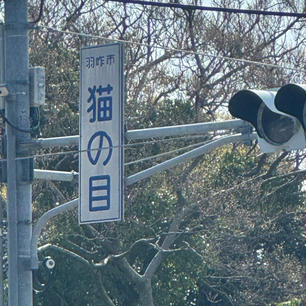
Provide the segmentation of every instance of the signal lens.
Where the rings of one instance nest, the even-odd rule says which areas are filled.
[[[258,111],[257,123],[261,133],[266,141],[273,145],[280,145],[285,143],[289,141],[293,137],[297,130],[296,120],[290,117],[286,116],[273,112],[263,103],[262,103]]]

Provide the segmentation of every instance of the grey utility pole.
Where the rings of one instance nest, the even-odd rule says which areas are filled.
[[[4,306],[4,284],[3,261],[4,251],[3,242],[5,241],[4,237],[4,233],[3,224],[4,226],[3,217],[4,216],[3,212],[5,209],[5,203],[1,196],[0,197],[0,306]],[[2,23],[0,26],[0,83],[4,83],[4,67],[5,63],[4,58],[4,26]],[[0,104],[3,109],[3,97],[1,97],[0,100]]]
[[[7,150],[7,184],[8,206],[8,279],[9,283],[8,294],[8,306],[32,306],[32,272],[28,267],[28,263],[30,256],[30,244],[32,231],[31,202],[31,184],[30,180],[31,166],[31,159],[26,159],[22,161],[16,159],[17,156],[23,156],[27,152],[18,152],[18,144],[23,140],[30,140],[31,137],[29,132],[30,126],[29,114],[30,112],[29,89],[29,72],[28,37],[27,0],[10,0],[5,2],[5,81],[8,91],[5,101],[5,105]]]

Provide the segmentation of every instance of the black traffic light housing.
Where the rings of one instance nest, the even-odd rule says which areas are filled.
[[[305,131],[306,129],[306,85],[294,84],[287,84],[279,89],[275,98],[275,105],[277,109],[281,111],[297,118],[302,125]]]
[[[280,150],[288,150],[305,148],[306,144],[305,140],[306,112],[305,108],[306,87],[300,85],[289,84],[282,87],[278,90],[243,90],[236,93],[229,101],[229,111],[233,116],[250,122],[254,127],[258,135],[258,140],[261,150],[266,153],[273,152]]]

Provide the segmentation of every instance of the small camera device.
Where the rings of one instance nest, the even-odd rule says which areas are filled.
[[[55,265],[55,261],[50,257],[46,257],[48,258],[45,258],[44,263],[45,267],[50,270],[54,269]]]

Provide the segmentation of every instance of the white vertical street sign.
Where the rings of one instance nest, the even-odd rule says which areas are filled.
[[[80,149],[79,208],[79,223],[94,223],[121,220],[123,216],[123,105],[123,47],[120,43],[81,48],[81,55],[80,113]]]

